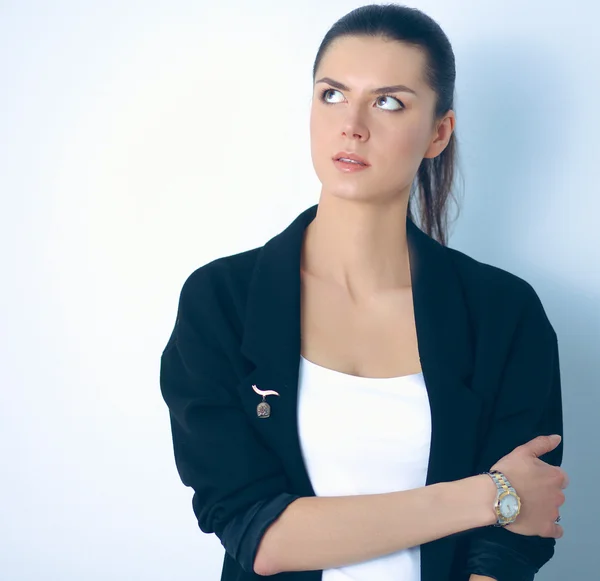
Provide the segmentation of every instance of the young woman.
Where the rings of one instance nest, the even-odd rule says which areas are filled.
[[[193,272],[182,287],[174,330],[161,356],[161,391],[169,408],[176,464],[183,483],[194,489],[193,508],[202,532],[217,534],[225,549],[222,581],[249,580],[265,575],[287,581],[527,581],[552,557],[556,540],[563,535],[558,515],[569,479],[562,469],[562,408],[557,336],[534,289],[523,279],[446,246],[446,214],[455,168],[454,56],[448,39],[436,23],[420,11],[396,5],[370,5],[352,11],[333,26],[319,48],[313,70],[314,92],[310,120],[312,160],[322,186],[320,199],[262,247],[212,261]],[[417,204],[420,227],[414,221]]]

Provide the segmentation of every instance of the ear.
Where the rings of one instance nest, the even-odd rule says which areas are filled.
[[[444,118],[436,122],[436,126],[435,131],[429,146],[424,155],[425,158],[434,158],[441,154],[446,147],[454,130],[456,120],[454,111],[449,110],[444,117]]]

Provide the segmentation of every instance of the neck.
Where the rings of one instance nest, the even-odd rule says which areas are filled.
[[[340,286],[352,296],[368,298],[380,293],[409,288],[411,283],[406,224],[408,194],[381,204],[376,204],[359,200],[350,200],[321,193],[316,216],[305,231],[301,265],[303,274],[317,277],[321,280]]]

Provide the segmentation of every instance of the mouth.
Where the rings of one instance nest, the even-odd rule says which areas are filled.
[[[366,167],[366,164],[347,158],[338,158],[334,160],[342,163],[346,163],[355,165],[359,165],[365,167]]]
[[[336,159],[334,157],[333,162],[337,169],[343,172],[360,172],[366,170],[369,166],[362,163],[349,160],[344,159],[346,158]]]
[[[342,151],[337,153],[332,159],[335,161],[343,163],[358,165],[365,167],[367,167],[370,165],[367,160],[360,156],[356,154]]]

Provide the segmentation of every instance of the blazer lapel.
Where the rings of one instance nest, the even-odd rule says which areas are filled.
[[[260,251],[250,284],[242,345],[242,354],[254,363],[255,368],[237,386],[245,409],[259,436],[268,447],[276,451],[291,479],[292,492],[306,496],[315,496],[304,462],[298,436],[297,413],[298,379],[300,359],[300,260],[304,231],[316,215],[318,205],[314,205],[303,212],[283,231],[268,241]],[[478,423],[482,400],[470,387],[473,364],[473,342],[467,309],[459,278],[447,249],[426,234],[408,218],[406,222],[413,290],[413,302],[420,359],[431,408],[432,428],[430,455],[426,485],[468,477],[473,469]],[[448,537],[422,545],[422,580],[429,581],[446,578],[451,563],[454,538]],[[258,418],[256,408],[263,398],[253,390],[252,384],[261,390],[274,390],[279,394],[265,397],[272,409],[268,418]]]

